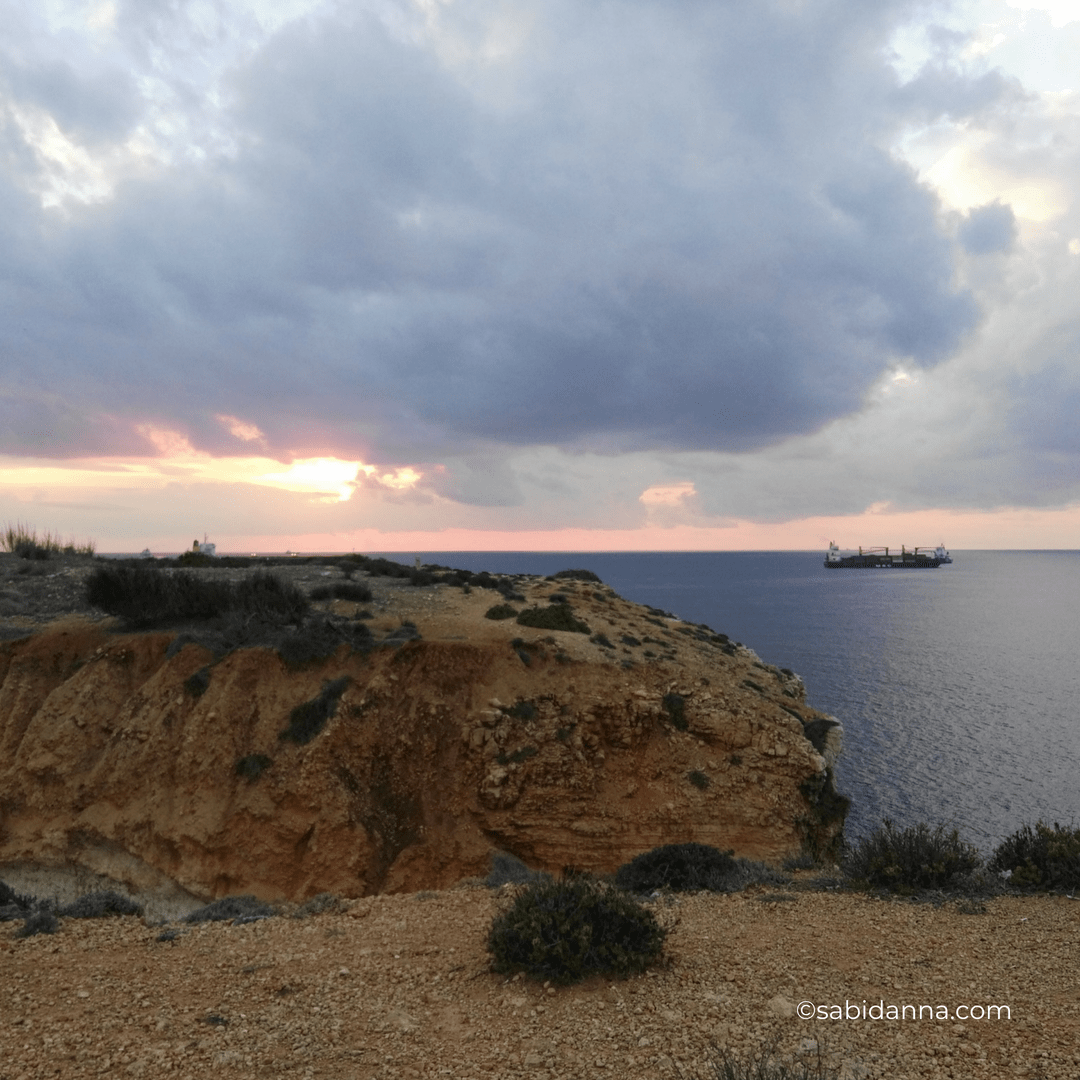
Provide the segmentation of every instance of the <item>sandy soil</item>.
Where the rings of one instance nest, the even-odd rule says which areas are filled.
[[[476,885],[444,892],[372,897],[348,903],[343,911],[300,919],[281,917],[240,925],[176,926],[173,940],[136,918],[64,922],[59,934],[16,941],[12,928],[0,927],[0,1079],[110,1076],[379,1078],[661,1078],[699,1074],[714,1044],[736,1052],[754,1051],[772,1040],[789,1055],[820,1045],[845,1077],[864,1078],[1024,1076],[1074,1080],[1080,1073],[1077,972],[1080,968],[1080,904],[1067,898],[997,898],[973,915],[958,907],[880,901],[861,895],[798,890],[681,897],[657,909],[670,928],[665,965],[633,980],[557,988],[491,974],[484,943],[490,919],[507,898]],[[791,1012],[802,1001],[824,1006],[876,1004],[948,1007],[949,1019],[803,1021]],[[957,1006],[1008,1005],[1009,1019],[956,1020]]]

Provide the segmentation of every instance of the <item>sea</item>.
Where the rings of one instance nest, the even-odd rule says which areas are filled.
[[[625,553],[425,552],[387,554],[410,566],[415,559],[468,570],[549,575],[563,569],[587,568],[627,599],[661,608],[689,621],[704,623],[753,649],[763,661],[795,670],[805,681],[808,703],[842,722],[845,748],[837,768],[838,788],[853,799],[845,834],[855,840],[888,819],[901,826],[923,822],[953,827],[988,855],[1004,837],[1037,820],[1080,825],[1080,551],[957,551],[952,564],[933,569],[825,569],[822,552]]]

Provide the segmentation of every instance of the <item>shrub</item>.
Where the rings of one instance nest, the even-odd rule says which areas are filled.
[[[253,784],[272,763],[272,759],[268,756],[263,754],[250,754],[238,759],[235,765],[235,771],[238,776],[246,779]]]
[[[503,620],[515,617],[518,613],[517,609],[506,603],[501,603],[491,606],[485,613],[485,618],[493,620]]]
[[[276,625],[300,622],[309,607],[308,601],[298,589],[267,572],[257,571],[237,583],[209,580],[187,571],[168,572],[147,566],[122,564],[99,567],[88,577],[86,597],[90,604],[122,619],[135,629],[181,622],[207,621],[235,614]]]
[[[53,934],[59,930],[60,925],[55,913],[50,908],[42,907],[27,917],[23,925],[15,934],[15,938],[26,938],[42,934]]]
[[[588,634],[592,633],[587,624],[575,618],[569,605],[565,603],[557,603],[544,608],[532,607],[519,613],[516,620],[518,624],[534,628]]]
[[[857,884],[870,887],[884,887],[900,893],[911,893],[919,890],[947,888],[953,880],[978,869],[981,861],[977,849],[959,838],[957,829],[949,830],[940,824],[932,828],[923,822],[898,830],[889,819],[885,819],[882,826],[856,844],[844,857],[841,865],[845,877]]]
[[[279,738],[301,745],[309,743],[322,731],[326,723],[335,712],[340,699],[351,680],[344,676],[326,683],[317,697],[292,708],[289,725],[279,734]]]
[[[186,923],[197,923],[232,920],[244,922],[273,916],[275,912],[273,907],[251,895],[242,895],[221,898],[190,913],[181,920]]]
[[[210,686],[210,666],[205,666],[195,672],[186,679],[183,684],[185,692],[191,696],[197,698],[202,696]]]
[[[130,915],[139,916],[143,915],[143,907],[127,895],[110,890],[87,893],[59,910],[59,916],[81,919],[127,916]]]
[[[707,774],[699,770],[695,770],[688,773],[687,777],[691,784],[692,784],[700,790],[706,790],[710,785],[710,779]]]
[[[277,645],[278,655],[288,667],[296,669],[329,658],[345,643],[354,651],[367,652],[374,646],[374,638],[369,628],[362,623],[341,621],[328,617],[322,618],[314,617],[306,620],[292,632],[280,638]]]
[[[526,885],[514,900],[510,908],[494,918],[487,938],[487,949],[492,955],[492,969],[500,973],[523,972],[532,978],[568,985],[594,975],[623,977],[640,972],[660,958],[666,933],[653,913],[623,893],[583,875],[557,881],[540,881]]]
[[[513,705],[503,710],[504,714],[511,718],[527,722],[535,719],[538,715],[538,711],[534,702],[526,700],[520,700]]]
[[[575,580],[602,584],[600,577],[593,572],[585,569],[570,569],[557,572],[551,576],[551,580]]]
[[[677,693],[667,693],[662,700],[662,706],[667,713],[673,726],[678,730],[684,731],[688,730],[688,722],[685,715],[685,699]]]
[[[363,584],[347,582],[338,582],[333,584],[318,586],[309,591],[309,598],[313,600],[340,599],[362,603],[370,602],[373,598],[373,594],[370,588]]]
[[[18,894],[5,883],[0,880],[0,922],[19,920],[27,918],[34,908],[34,902],[32,898]]]
[[[738,868],[733,850],[723,852],[714,847],[698,843],[685,843],[662,846],[640,855],[617,870],[615,880],[618,887],[634,892],[649,892],[659,889],[687,892],[700,890],[723,891]]]
[[[1009,884],[1022,888],[1038,888],[1052,890],[1070,891],[1080,888],[1080,828],[1063,827],[1055,823],[1052,828],[1041,820],[1033,827],[1026,825],[1007,838],[996,848],[988,867],[991,871],[1009,874]]]

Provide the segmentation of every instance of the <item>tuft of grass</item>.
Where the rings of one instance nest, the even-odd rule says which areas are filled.
[[[710,785],[710,779],[707,774],[700,770],[693,770],[686,775],[690,783],[700,790],[706,790]]]
[[[91,605],[121,618],[131,627],[140,629],[186,622],[204,622],[236,615],[248,620],[280,625],[299,622],[307,612],[310,603],[300,590],[267,572],[258,571],[236,583],[210,580],[184,570],[172,572],[146,566],[117,564],[99,567],[88,577],[86,598]]]
[[[556,603],[544,608],[534,606],[519,613],[516,620],[518,624],[540,629],[590,634],[591,630],[586,623],[575,618],[569,603]]]
[[[882,826],[861,840],[843,856],[841,867],[845,877],[858,887],[883,887],[902,894],[910,894],[921,890],[946,889],[956,881],[978,869],[982,863],[977,848],[961,839],[956,829],[947,829],[943,824],[932,827],[922,822],[900,830],[888,819],[884,819]]]
[[[291,709],[289,725],[279,733],[279,738],[301,745],[311,742],[323,729],[336,710],[341,697],[351,681],[346,675],[325,683],[320,693],[314,698]]]
[[[619,978],[639,973],[660,959],[666,934],[653,913],[629,896],[582,874],[556,881],[539,881],[524,885],[509,908],[494,918],[486,941],[494,971],[505,974],[521,972],[534,979],[569,985],[594,975]]]
[[[87,541],[78,545],[73,538],[64,543],[58,535],[46,531],[39,538],[36,529],[19,522],[14,525],[9,523],[0,535],[0,548],[25,559],[44,560],[62,555],[73,556],[94,556],[96,549],[95,541]]]
[[[1064,891],[1080,890],[1080,828],[1064,827],[1054,822],[1053,827],[1040,820],[1034,827],[1026,824],[1003,841],[996,849],[988,865],[989,870],[1008,876],[1009,884],[1015,887]]]

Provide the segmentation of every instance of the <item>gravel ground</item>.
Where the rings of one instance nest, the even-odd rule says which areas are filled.
[[[1078,996],[1080,904],[1065,897],[1000,897],[981,905],[892,903],[857,894],[793,890],[681,897],[656,908],[670,928],[665,965],[632,980],[557,988],[491,974],[484,948],[487,927],[506,897],[469,884],[447,892],[369,897],[307,919],[279,917],[243,924],[147,925],[137,918],[64,922],[57,935],[16,940],[13,923],[0,927],[0,1080],[110,1076],[369,1078],[666,1078],[702,1076],[713,1046],[744,1054],[774,1042],[783,1054],[813,1053],[815,1043],[843,1078],[1016,1077],[1074,1080],[1080,1075]],[[860,1009],[883,1000],[885,1005],[946,1007],[949,1019],[863,1020]],[[801,1003],[858,1007],[860,1019],[800,1020],[793,1010]],[[1009,1019],[956,1019],[957,1007],[1008,1005]]]

